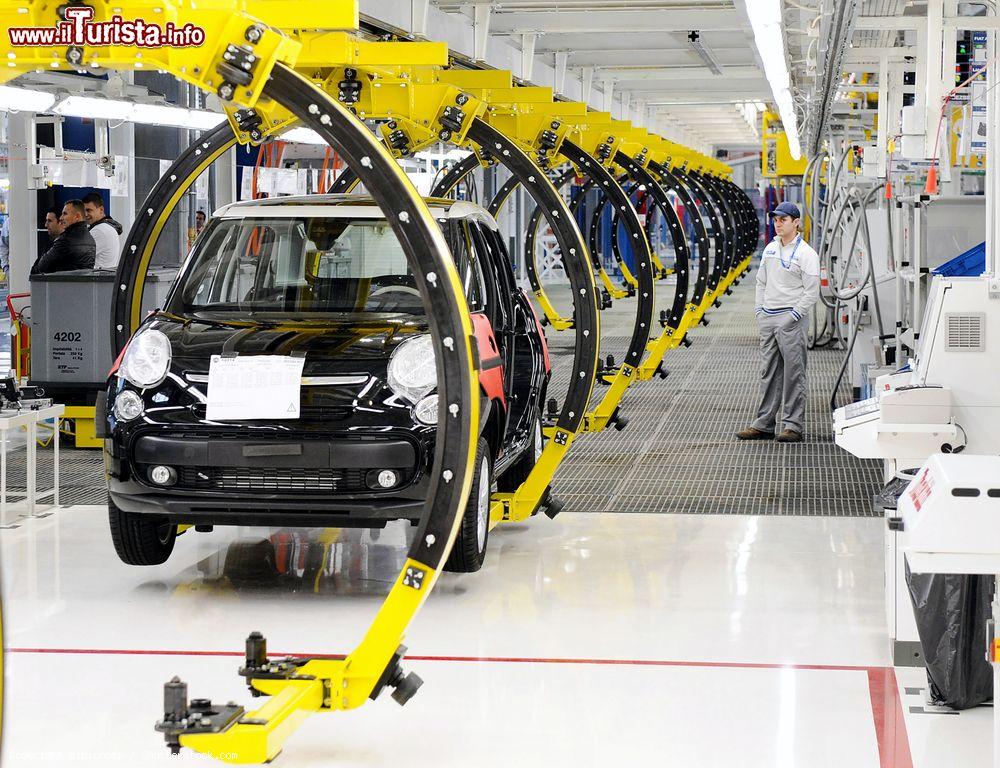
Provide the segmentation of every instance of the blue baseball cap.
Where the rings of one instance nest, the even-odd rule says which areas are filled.
[[[772,212],[772,216],[788,216],[793,219],[797,219],[801,218],[801,212],[797,205],[791,202],[787,201],[779,204]]]

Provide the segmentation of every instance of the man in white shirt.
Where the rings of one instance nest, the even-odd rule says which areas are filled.
[[[90,232],[96,244],[95,270],[117,270],[121,247],[120,242],[120,235],[122,231],[122,225],[110,217],[106,215],[103,198],[99,192],[90,192],[83,199],[86,219],[90,227]]]
[[[818,253],[799,235],[800,211],[794,203],[784,202],[777,206],[771,214],[776,233],[775,239],[764,248],[756,277],[755,313],[758,321],[762,362],[762,401],[755,420],[751,426],[737,433],[740,440],[775,439],[780,442],[800,442],[804,436],[807,396],[806,363],[808,323],[808,313],[819,296],[820,270]],[[777,414],[783,403],[783,430],[775,437]]]

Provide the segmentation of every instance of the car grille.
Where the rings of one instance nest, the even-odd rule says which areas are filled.
[[[360,492],[369,491],[365,483],[366,469],[265,468],[247,467],[188,467],[178,467],[178,481],[175,488],[198,490],[275,491],[292,492]]]

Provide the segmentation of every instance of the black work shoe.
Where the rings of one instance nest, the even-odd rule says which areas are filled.
[[[803,440],[803,435],[796,431],[789,429],[785,429],[775,438],[777,442],[787,443],[800,442]]]
[[[749,427],[736,433],[737,438],[740,440],[759,440],[774,439],[775,436],[773,432],[768,432],[751,427]]]

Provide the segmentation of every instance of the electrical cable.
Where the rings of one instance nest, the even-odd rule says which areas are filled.
[[[853,327],[849,344],[842,363],[839,370],[831,395],[830,402],[830,408],[831,412],[835,411],[837,407],[836,401],[845,373],[847,369],[860,326],[859,317],[860,313],[856,313],[856,318]]]

